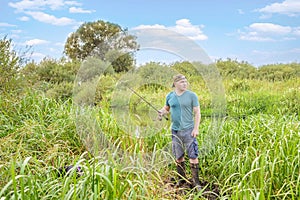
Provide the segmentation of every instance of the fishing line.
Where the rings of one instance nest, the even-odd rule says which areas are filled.
[[[133,89],[131,87],[127,86],[127,84],[123,82],[124,83],[123,85],[130,90],[141,99],[146,103],[154,110],[159,113],[161,112],[147,100],[138,93]],[[167,116],[163,115],[162,116],[167,120],[169,120]],[[114,77],[117,79],[115,76]]]

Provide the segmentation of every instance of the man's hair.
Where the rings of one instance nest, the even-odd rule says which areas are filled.
[[[186,77],[182,74],[178,74],[174,76],[173,77],[173,82],[172,87],[175,87],[174,83],[184,79],[186,79]]]

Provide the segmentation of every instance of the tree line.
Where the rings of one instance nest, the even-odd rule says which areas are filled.
[[[6,36],[0,39],[0,95],[15,95],[29,89],[39,90],[44,92],[51,97],[63,99],[67,99],[71,97],[75,79],[78,71],[84,62],[92,66],[90,72],[85,72],[88,77],[100,72],[104,75],[123,73],[130,71],[138,71],[144,79],[163,73],[163,69],[167,67],[190,76],[198,74],[200,70],[195,68],[195,64],[187,62],[177,62],[169,64],[159,63],[153,61],[139,67],[135,66],[135,53],[139,47],[135,36],[129,35],[127,29],[124,29],[118,25],[100,20],[99,21],[84,23],[78,29],[67,38],[64,49],[65,56],[59,59],[49,58],[45,58],[38,63],[25,59],[22,55],[18,54],[16,49],[13,49],[12,40]],[[219,59],[214,63],[223,79],[252,79],[274,81],[282,81],[300,77],[300,64],[295,62],[286,64],[281,63],[265,65],[259,67],[255,67],[247,62],[234,60],[229,58],[225,60]],[[110,63],[110,66],[105,65],[104,63]]]

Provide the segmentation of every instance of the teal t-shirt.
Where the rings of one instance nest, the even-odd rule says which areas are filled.
[[[166,98],[166,105],[170,107],[171,116],[172,120],[172,129],[175,130],[183,130],[194,127],[194,121],[193,108],[199,106],[199,103],[197,95],[194,92],[187,90],[181,95],[179,97],[175,92],[175,91],[169,93]]]

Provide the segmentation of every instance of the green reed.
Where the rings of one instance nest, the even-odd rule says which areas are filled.
[[[178,196],[175,189],[170,186],[170,177],[176,176],[174,163],[169,146],[171,139],[168,121],[156,122],[155,117],[156,113],[135,98],[130,102],[137,105],[137,109],[130,119],[133,126],[126,129],[119,124],[116,113],[112,113],[109,102],[100,106],[77,108],[71,101],[59,101],[48,98],[36,92],[32,92],[19,99],[0,97],[0,199],[158,199],[197,199],[199,195],[204,197],[206,192],[197,194],[190,192]],[[290,81],[278,83],[270,83],[247,80],[245,84],[225,82],[228,116],[223,119],[222,127],[217,141],[208,153],[200,155],[200,178],[212,184],[217,184],[220,189],[219,199],[298,199],[300,195],[300,146],[298,102],[299,94],[296,89],[295,82]],[[156,106],[162,105],[167,90],[157,90],[153,92],[155,88],[139,91]],[[200,127],[200,135],[198,139],[200,147],[207,143],[206,136],[214,124],[211,118],[203,117]],[[57,177],[57,169],[66,165],[82,166],[84,174],[78,178],[74,172],[64,177]],[[203,111],[210,109],[210,99],[208,91],[195,84],[192,88],[199,94]],[[136,125],[140,126],[140,138],[135,133]],[[96,142],[88,140],[86,136],[96,137]],[[141,109],[144,115],[138,113]],[[205,90],[203,96],[201,90]]]

